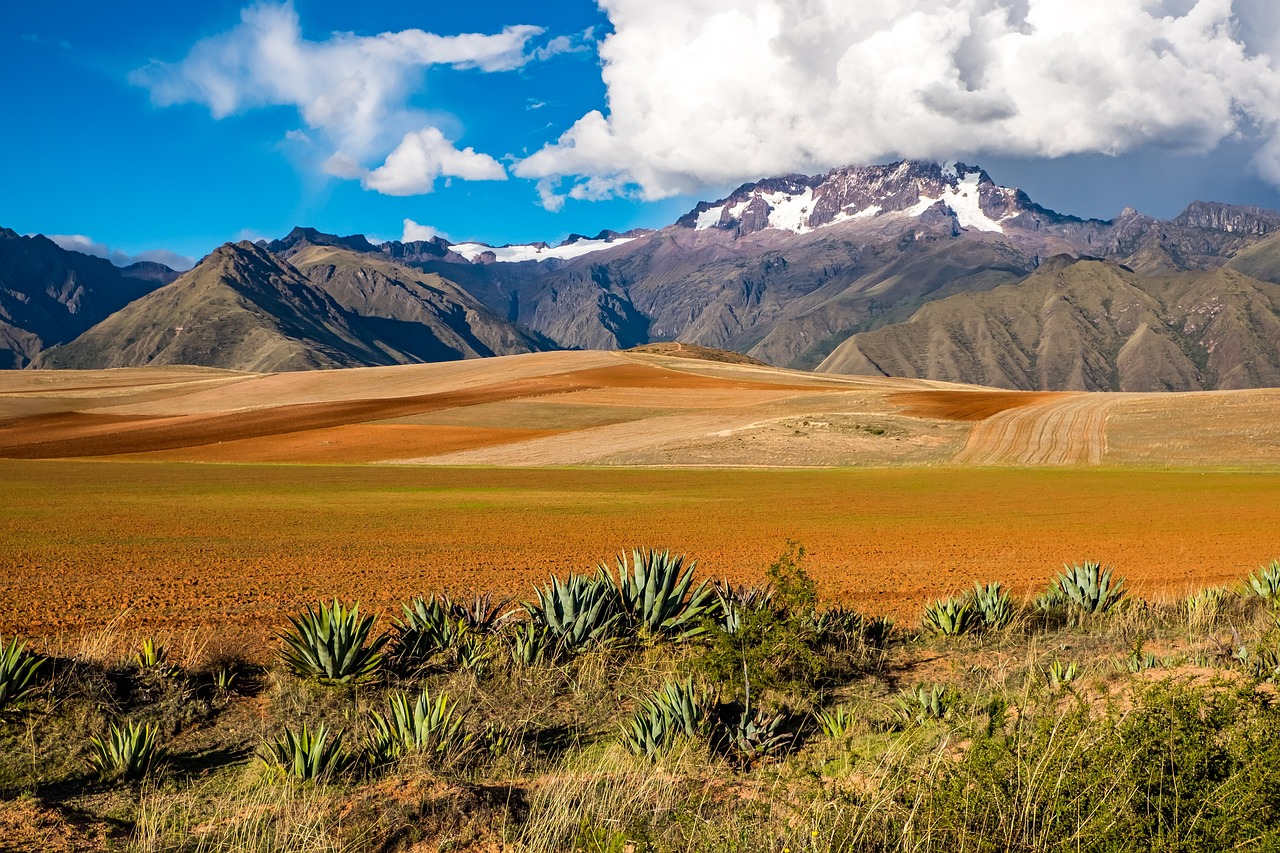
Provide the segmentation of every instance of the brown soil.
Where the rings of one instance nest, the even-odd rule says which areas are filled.
[[[661,342],[634,347],[627,351],[633,353],[661,355],[722,363],[767,366],[765,363],[746,355],[736,352],[677,342]]]
[[[8,499],[0,511],[0,634],[39,638],[96,630],[127,609],[121,628],[131,641],[152,633],[194,631],[199,637],[243,635],[262,656],[287,615],[323,598],[358,599],[386,619],[414,594],[481,587],[526,597],[550,575],[589,570],[624,547],[646,545],[671,548],[699,559],[699,575],[757,583],[791,537],[808,547],[808,567],[825,597],[915,620],[923,602],[982,581],[998,579],[1021,594],[1035,592],[1066,562],[1093,558],[1113,565],[1138,592],[1184,592],[1188,587],[1237,581],[1276,553],[1275,531],[1280,525],[1280,475],[1085,469],[885,469],[865,471],[776,471],[589,469],[464,469],[379,466],[234,466],[151,463],[12,461],[0,463],[0,482]]]
[[[888,401],[902,407],[909,414],[921,417],[963,421],[979,421],[1008,410],[1031,405],[1048,400],[1059,399],[1068,395],[1057,392],[971,391],[931,390],[902,392],[889,395]]]

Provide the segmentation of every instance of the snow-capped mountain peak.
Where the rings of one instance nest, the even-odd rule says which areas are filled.
[[[803,233],[839,223],[892,215],[919,216],[940,204],[954,216],[961,229],[1003,233],[1006,222],[1031,209],[1028,202],[1018,190],[996,185],[982,169],[959,163],[940,164],[917,161],[903,161],[887,165],[836,169],[822,176],[791,175],[742,185],[728,197],[714,202],[702,202],[676,223],[697,230],[716,229],[731,230],[738,236],[770,228]]]

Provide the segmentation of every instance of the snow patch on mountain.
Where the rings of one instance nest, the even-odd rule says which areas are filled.
[[[503,262],[542,261],[552,259],[570,259],[625,244],[636,238],[628,237],[616,237],[611,240],[581,239],[554,247],[548,246],[544,243],[527,244],[492,247],[482,243],[474,242],[454,244],[450,249],[473,263],[487,253],[492,253],[494,261]]]

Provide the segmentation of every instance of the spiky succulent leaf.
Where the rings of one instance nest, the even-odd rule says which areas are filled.
[[[941,599],[926,607],[923,618],[923,627],[934,635],[955,636],[966,634],[973,630],[979,625],[980,618],[967,595],[945,599]]]
[[[8,706],[29,694],[34,688],[34,683],[38,672],[44,664],[44,658],[26,651],[25,646],[14,637],[6,648],[0,636],[0,711],[4,711]]]
[[[623,615],[618,607],[616,589],[606,579],[574,574],[564,581],[553,576],[548,586],[535,590],[537,602],[524,605],[533,619],[544,626],[558,649],[570,653],[577,653],[604,643],[614,637]]]
[[[1095,615],[1108,612],[1122,601],[1126,595],[1123,578],[1112,582],[1112,568],[1102,567],[1099,563],[1086,561],[1082,564],[1065,566],[1053,582],[1069,610],[1078,615]]]
[[[726,580],[713,582],[711,588],[715,598],[716,609],[718,613],[717,624],[726,633],[733,635],[740,630],[744,613],[772,608],[774,592],[770,585],[759,586],[732,585]]]
[[[433,698],[425,686],[412,705],[406,693],[394,693],[389,696],[387,714],[376,711],[370,713],[371,734],[368,752],[375,763],[380,763],[413,753],[425,754],[436,759],[450,758],[470,742],[470,736],[465,734],[462,729],[466,714],[458,711],[456,704],[447,693],[439,693]]]
[[[616,584],[622,613],[631,628],[645,631],[650,634],[682,639],[698,635],[705,630],[700,623],[704,615],[710,614],[713,603],[713,592],[706,581],[690,592],[697,561],[692,561],[686,569],[683,556],[649,549],[635,549],[629,562],[624,552],[618,555]],[[599,576],[613,583],[614,579],[608,568],[601,564],[598,570]]]
[[[157,767],[164,755],[159,743],[159,727],[153,724],[130,723],[124,726],[111,725],[106,737],[91,736],[89,762],[102,779],[120,778],[126,780],[140,779]]]
[[[1247,582],[1249,587],[1255,595],[1270,603],[1280,603],[1280,560],[1273,560],[1268,564],[1262,565],[1248,577]]]
[[[940,720],[947,719],[951,716],[954,703],[954,698],[948,689],[938,684],[930,687],[920,686],[902,691],[895,699],[895,707],[900,717],[906,722],[922,725],[929,720]]]
[[[258,759],[284,776],[313,781],[321,781],[333,778],[352,766],[354,759],[343,750],[341,731],[330,740],[327,726],[322,722],[314,730],[302,723],[297,729],[287,728],[274,741],[264,742],[258,753]]]
[[[347,684],[364,682],[374,676],[382,660],[381,650],[388,640],[385,635],[368,642],[375,616],[360,617],[358,603],[348,610],[335,599],[330,607],[321,603],[316,610],[309,606],[303,615],[289,618],[295,630],[277,635],[284,645],[278,654],[283,663],[295,674],[303,678],[315,678],[324,683]]]
[[[442,607],[456,626],[460,626],[472,634],[486,635],[495,633],[516,616],[517,611],[510,608],[513,599],[509,597],[496,600],[491,592],[473,594],[468,599],[456,600],[446,596],[441,596]]]
[[[402,605],[404,619],[393,619],[392,637],[388,657],[397,670],[409,672],[425,667],[438,655],[453,648],[457,644],[462,631],[459,618],[454,615],[452,603],[445,597],[432,595],[429,599],[419,596]]]
[[[1014,617],[1014,607],[1010,595],[1000,587],[999,581],[984,585],[976,582],[971,598],[983,627],[989,630],[999,630],[1008,626]]]

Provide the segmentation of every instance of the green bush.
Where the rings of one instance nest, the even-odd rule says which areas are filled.
[[[382,660],[381,649],[389,638],[383,636],[368,642],[375,616],[360,617],[358,603],[348,610],[334,599],[332,606],[319,605],[315,611],[309,605],[304,615],[289,618],[295,630],[277,635],[285,645],[278,656],[289,670],[301,678],[316,678],[322,683],[351,684],[367,681],[374,677]]]

